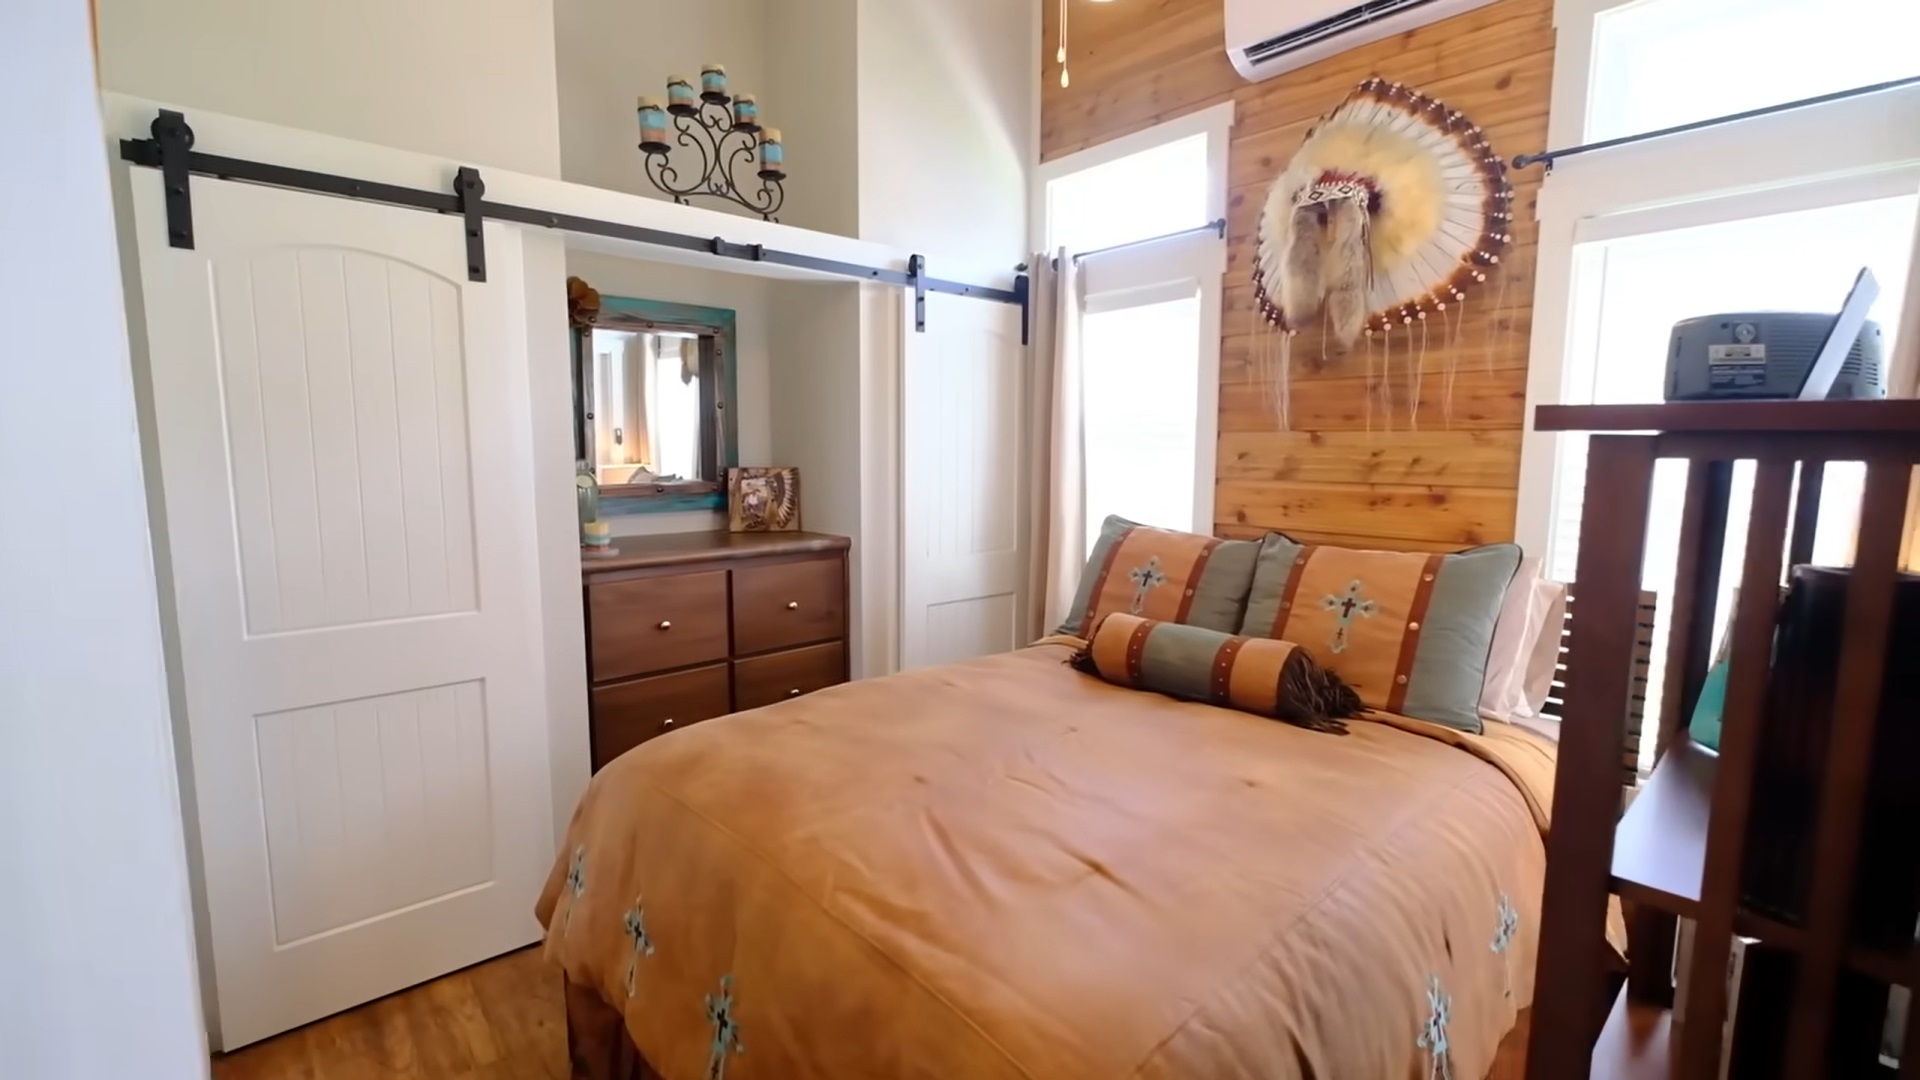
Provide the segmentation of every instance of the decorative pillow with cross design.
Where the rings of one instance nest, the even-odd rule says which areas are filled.
[[[1103,615],[1116,611],[1166,622],[1200,626],[1230,634],[1238,630],[1261,546],[1257,541],[1234,541],[1149,527],[1115,516],[1108,516],[1086,564],[1072,606],[1058,632],[1088,638]]]
[[[1476,733],[1483,729],[1477,708],[1501,601],[1520,563],[1521,549],[1511,544],[1487,545],[1451,555],[1360,550],[1301,544],[1276,533],[1264,539],[1240,634],[1297,641],[1355,689],[1367,706]]]

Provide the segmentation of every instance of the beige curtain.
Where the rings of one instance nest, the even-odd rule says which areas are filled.
[[[653,435],[656,425],[651,381],[654,374],[660,338],[650,333],[639,333],[630,338],[626,355],[626,378],[628,418],[627,445],[628,461],[642,464],[650,471],[657,471],[658,464]]]
[[[1030,262],[1034,266],[1026,444],[1030,449],[1028,640],[1050,633],[1065,618],[1085,560],[1085,484],[1081,354],[1079,341],[1080,305],[1078,267],[1064,250],[1053,256],[1039,255]]]

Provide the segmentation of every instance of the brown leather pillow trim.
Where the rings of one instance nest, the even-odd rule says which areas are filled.
[[[1212,555],[1223,541],[1214,538],[1200,552],[1188,572],[1186,587],[1174,621],[1183,624],[1187,623],[1204,571]]]
[[[1079,630],[1079,637],[1090,637],[1095,625],[1094,617],[1099,605],[1099,600],[1112,568],[1125,541],[1137,527],[1131,527],[1118,535],[1111,546],[1107,551],[1092,590],[1088,595],[1087,608],[1083,615]]]
[[[1126,655],[1126,672],[1131,686],[1138,689],[1143,679],[1143,659],[1146,643],[1154,628],[1158,624],[1156,620],[1142,619],[1132,630],[1128,643]]]
[[[1399,713],[1403,708],[1409,689],[1411,671],[1417,652],[1438,573],[1445,559],[1443,555],[1436,554],[1428,557],[1422,568],[1420,579],[1416,585],[1394,670],[1393,684],[1388,696],[1387,712]]]
[[[1211,702],[1217,706],[1232,707],[1231,690],[1231,676],[1237,656],[1248,639],[1238,636],[1230,636],[1222,644],[1213,659],[1209,686]]]
[[[1291,612],[1292,604],[1300,587],[1308,560],[1320,545],[1304,545],[1296,556],[1281,596],[1273,627],[1269,636],[1276,639],[1287,640],[1287,636],[1284,631]]]

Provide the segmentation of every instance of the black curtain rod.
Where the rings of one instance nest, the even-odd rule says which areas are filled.
[[[1816,96],[1688,123],[1648,132],[1533,154],[1517,155],[1511,162],[1513,169],[1523,169],[1535,164],[1545,164],[1550,172],[1555,160],[1713,127],[1745,120],[1878,93],[1920,84],[1920,76],[1913,76]]]
[[[1011,290],[927,276],[924,256],[911,255],[907,272],[779,250],[762,245],[733,243],[716,236],[709,238],[484,200],[484,184],[477,169],[459,168],[450,194],[193,151],[193,133],[181,114],[163,109],[152,125],[151,139],[122,139],[119,156],[130,164],[162,169],[171,246],[190,249],[194,246],[189,175],[200,175],[465,217],[470,281],[485,281],[485,257],[479,222],[487,218],[803,270],[912,289],[916,296],[916,330],[925,331],[925,294],[941,293],[1021,306],[1023,342],[1027,339],[1029,282],[1025,274],[1018,275]]]
[[[1158,243],[1188,236],[1210,232],[1224,239],[1228,219],[1222,217],[1202,225],[1186,229],[1074,254],[1073,259],[1077,262],[1089,257],[1098,256],[1139,246]]]

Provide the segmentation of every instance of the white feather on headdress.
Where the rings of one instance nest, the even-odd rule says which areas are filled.
[[[1481,130],[1457,111],[1411,89],[1375,78],[1362,84],[1314,127],[1267,195],[1259,220],[1254,276],[1260,316],[1272,326],[1291,333],[1323,313],[1335,343],[1348,346],[1363,332],[1411,323],[1464,298],[1466,288],[1483,281],[1510,239],[1511,189]]]
[[[1378,331],[1387,378],[1378,385],[1388,418],[1392,418],[1393,328],[1421,322],[1419,353],[1403,347],[1409,420],[1417,425],[1429,314],[1445,312],[1457,332],[1448,304],[1460,305],[1469,287],[1484,282],[1510,240],[1512,190],[1482,131],[1459,112],[1419,92],[1376,78],[1364,82],[1311,130],[1284,172],[1274,181],[1260,212],[1253,272],[1257,318],[1278,340],[1257,333],[1256,364],[1272,388],[1280,426],[1290,426],[1291,337],[1318,316],[1336,350],[1345,350],[1364,332],[1368,337],[1368,424],[1371,428],[1375,385],[1371,341]]]

